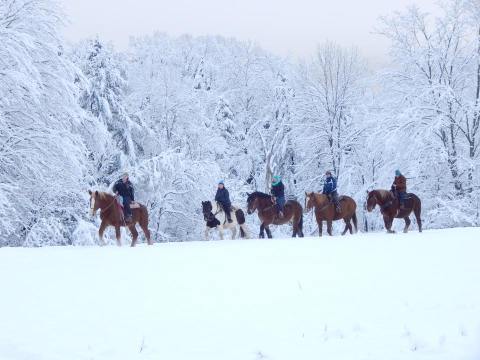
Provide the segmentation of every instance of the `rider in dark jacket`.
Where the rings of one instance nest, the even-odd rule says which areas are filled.
[[[405,207],[405,200],[407,188],[406,183],[406,178],[401,174],[400,170],[396,170],[395,173],[395,178],[391,189],[394,194],[396,194],[399,200],[400,204],[400,209],[404,209]]]
[[[225,188],[224,184],[224,180],[220,180],[218,184],[217,192],[215,197],[215,201],[221,204],[222,208],[226,215],[228,223],[232,223],[231,214],[231,203],[228,190]]]
[[[342,211],[341,210],[338,197],[337,186],[337,179],[332,175],[331,171],[327,171],[325,175],[326,176],[323,188],[323,194],[327,195],[330,200],[334,203],[336,210],[338,213]]]
[[[279,217],[283,217],[283,211],[286,200],[285,199],[285,188],[280,176],[276,175],[272,179],[271,195],[274,197],[277,210]]]
[[[123,173],[122,178],[116,181],[113,187],[113,192],[117,195],[121,195],[123,204],[125,219],[126,221],[130,221],[132,217],[132,212],[130,206],[131,202],[134,201],[134,189],[132,183],[130,182],[128,173]]]

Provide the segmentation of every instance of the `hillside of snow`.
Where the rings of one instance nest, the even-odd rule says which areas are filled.
[[[0,248],[0,360],[161,360],[259,360],[325,359],[372,360],[415,359],[480,360],[480,228],[463,228],[390,235],[381,233],[342,237],[323,238],[222,241],[158,244],[152,247],[141,246],[137,248],[94,247]]]

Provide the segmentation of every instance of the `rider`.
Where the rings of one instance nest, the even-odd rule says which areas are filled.
[[[334,203],[337,214],[341,212],[341,209],[338,197],[337,188],[337,180],[332,174],[330,170],[328,170],[325,174],[326,177],[323,188],[323,194],[327,195],[330,201]]]
[[[405,207],[405,198],[407,189],[406,184],[406,179],[399,170],[395,170],[395,178],[391,189],[394,194],[396,194],[399,200],[400,204],[400,209],[404,209]]]
[[[130,182],[128,173],[125,172],[120,179],[116,181],[113,187],[113,192],[118,196],[119,194],[122,198],[124,213],[126,223],[132,219],[132,211],[130,205],[134,200],[134,188],[131,182]]]
[[[280,176],[276,175],[272,177],[272,181],[271,194],[274,199],[279,218],[280,217],[281,218],[284,216],[283,213],[285,202],[286,202],[285,197],[284,191],[285,191],[284,185],[282,181]]]
[[[218,183],[217,194],[216,192],[215,201],[218,202],[222,207],[224,212],[225,212],[228,223],[232,223],[231,214],[231,203],[228,190],[225,188],[224,184],[224,180],[220,180]]]

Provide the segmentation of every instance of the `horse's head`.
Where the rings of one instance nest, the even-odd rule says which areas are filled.
[[[315,196],[314,192],[310,192],[310,193],[305,192],[305,207],[304,211],[307,212],[311,211],[311,210],[315,205]]]
[[[372,212],[375,207],[377,204],[378,199],[377,198],[377,193],[374,189],[373,191],[368,192],[366,204],[367,210],[368,212]]]
[[[255,212],[257,208],[257,197],[254,192],[253,194],[246,194],[248,195],[247,200],[247,214],[249,214],[249,215]]]
[[[213,209],[212,204],[210,201],[202,201],[202,211],[204,216],[204,220],[208,222],[214,218],[214,214],[212,212]]]
[[[99,195],[98,191],[93,192],[90,190],[89,189],[90,201],[90,215],[91,217],[95,216],[96,211],[100,208],[99,201],[98,202]]]

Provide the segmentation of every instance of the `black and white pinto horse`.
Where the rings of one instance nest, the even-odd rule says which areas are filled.
[[[206,223],[205,234],[205,239],[208,240],[210,232],[215,229],[219,231],[220,239],[224,240],[224,230],[230,229],[232,234],[232,239],[235,239],[237,235],[237,226],[239,227],[240,233],[240,237],[245,238],[249,237],[248,229],[245,220],[245,215],[242,209],[232,206],[231,211],[231,217],[232,221],[230,224],[227,220],[226,215],[221,205],[216,202],[206,201],[202,201],[202,208],[204,219]],[[215,204],[213,207],[212,203]]]

